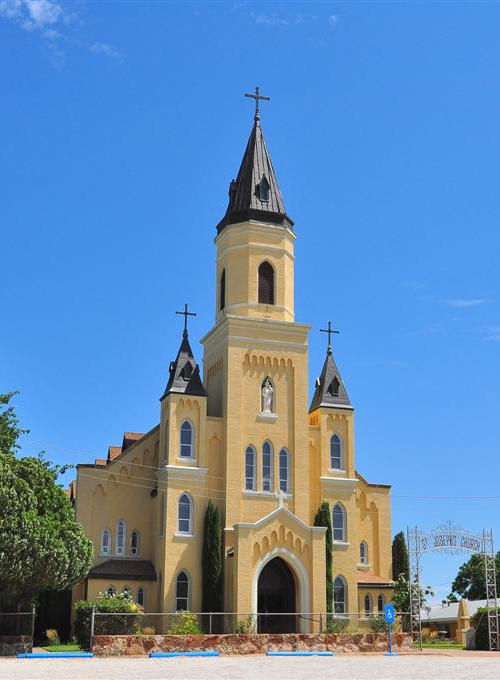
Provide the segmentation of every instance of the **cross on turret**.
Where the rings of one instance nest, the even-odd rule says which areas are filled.
[[[253,98],[255,101],[255,115],[254,117],[256,121],[259,120],[259,100],[264,100],[269,101],[271,97],[260,95],[260,91],[258,85],[255,89],[255,93],[245,93],[245,97]]]
[[[188,311],[188,305],[186,302],[184,306],[184,311],[176,311],[176,314],[185,316],[184,317],[184,329],[183,333],[186,337],[188,333],[187,326],[188,316],[196,316],[197,314]]]
[[[326,329],[320,329],[320,332],[323,332],[328,334],[328,351],[330,354],[332,350],[331,345],[331,335],[335,334],[339,334],[340,331],[332,329],[331,327],[331,323],[332,322],[328,321],[328,328]]]

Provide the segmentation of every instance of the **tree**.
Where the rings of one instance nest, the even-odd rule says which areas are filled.
[[[202,555],[202,610],[205,612],[220,612],[222,605],[222,566],[221,535],[220,516],[218,507],[209,500],[205,516]]]
[[[11,393],[0,397],[0,404],[7,407],[0,415],[1,448],[0,453],[0,608],[11,609],[18,605],[27,606],[34,602],[42,590],[66,590],[84,578],[92,565],[93,547],[80,524],[75,521],[73,509],[65,493],[56,481],[61,468],[45,460],[41,454],[37,457],[16,458],[15,453],[18,449],[17,439],[24,431],[19,428],[13,407],[9,406]]]
[[[325,546],[326,554],[326,568],[325,572],[326,582],[326,604],[327,614],[333,613],[333,573],[332,568],[333,548],[332,525],[329,502],[323,501],[315,516],[314,525],[326,527],[326,542]]]
[[[479,650],[489,650],[489,646],[490,640],[488,624],[488,611],[494,611],[494,607],[489,609],[485,607],[478,609],[476,613],[470,618],[470,625],[474,630],[474,638],[475,648]],[[500,607],[497,611],[500,617]]]
[[[19,447],[17,441],[20,436],[29,431],[19,428],[19,422],[16,416],[14,407],[9,404],[12,397],[18,394],[18,392],[11,392],[4,394],[0,394],[0,453],[10,453],[14,454]]]
[[[404,535],[402,531],[395,535],[392,545],[392,568],[393,580],[396,582],[402,573],[408,581],[409,577],[409,561],[407,548]]]
[[[410,585],[408,579],[402,572],[397,579],[396,578],[392,596],[392,600],[398,612],[408,613],[411,611],[410,600]],[[420,608],[422,608],[426,601],[426,596],[429,595],[433,596],[434,594],[430,586],[426,586],[425,589],[421,588],[420,591]],[[402,622],[403,630],[408,631],[410,630],[409,620],[406,616]]]
[[[471,600],[486,599],[486,593],[484,563],[484,557],[480,554],[472,554],[468,561],[461,565],[458,571],[457,575],[452,584],[452,589],[448,599],[456,598],[456,594],[466,599]],[[496,576],[497,592],[500,592],[500,551],[495,556]]]

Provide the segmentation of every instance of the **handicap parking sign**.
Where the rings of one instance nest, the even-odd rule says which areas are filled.
[[[386,604],[384,607],[384,617],[385,621],[389,623],[393,623],[395,620],[395,610],[394,605],[390,604]]]

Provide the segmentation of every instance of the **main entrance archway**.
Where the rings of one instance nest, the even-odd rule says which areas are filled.
[[[296,632],[296,589],[294,577],[287,564],[281,557],[275,557],[266,564],[260,573],[258,581],[258,596],[257,600],[258,610],[258,633],[277,633]]]

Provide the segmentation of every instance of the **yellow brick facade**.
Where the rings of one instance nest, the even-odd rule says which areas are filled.
[[[108,563],[150,562],[155,572],[151,579],[122,577],[93,576],[75,588],[74,598],[91,597],[111,586],[118,591],[126,587],[136,599],[141,587],[146,611],[175,612],[177,576],[183,571],[189,578],[189,609],[201,612],[201,556],[204,517],[209,499],[218,505],[221,514],[224,557],[224,611],[247,614],[259,612],[262,570],[275,558],[281,558],[292,575],[294,612],[326,615],[325,552],[325,528],[313,526],[315,514],[323,501],[328,501],[331,511],[339,502],[345,511],[342,537],[333,541],[333,578],[340,577],[345,585],[345,603],[336,602],[339,613],[359,614],[363,626],[366,595],[370,596],[373,609],[391,599],[391,557],[390,487],[367,482],[356,472],[353,407],[349,404],[331,404],[309,411],[308,338],[311,326],[294,321],[294,233],[290,225],[249,219],[224,227],[216,237],[215,298],[215,323],[203,338],[203,384],[207,396],[170,391],[161,402],[159,425],[147,433],[125,442],[117,456],[89,465],[78,465],[76,514],[95,546],[95,567],[105,571]],[[274,278],[273,302],[259,302],[259,266],[270,263]],[[180,531],[179,500],[184,494],[192,504],[189,531]],[[181,455],[181,426],[187,421],[192,431],[192,456]],[[273,389],[272,408],[263,409],[263,385],[268,379]],[[341,447],[341,464],[332,466],[332,439],[336,435]],[[254,465],[249,478],[246,451],[250,446],[254,452]],[[269,468],[264,465],[264,446],[268,442],[272,452]],[[304,632],[318,627],[306,618],[298,625]],[[119,547],[118,522],[124,521],[123,542]],[[138,532],[138,548],[132,550],[132,531]],[[110,540],[103,551],[103,531],[108,529]],[[280,467],[281,451],[286,451],[288,464]],[[362,561],[361,541],[366,545]],[[220,284],[224,272],[225,288]]]

